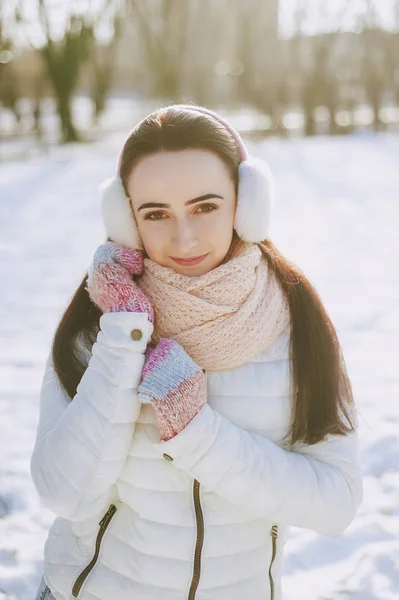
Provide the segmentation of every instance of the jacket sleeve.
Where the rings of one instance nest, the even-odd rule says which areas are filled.
[[[71,401],[61,386],[52,365],[51,352],[47,361],[41,388],[39,419],[34,447],[30,463],[30,471],[33,482],[44,505],[58,515],[70,520],[82,520],[102,510],[114,490],[114,484],[124,466],[141,406],[136,392],[145,358],[144,351],[153,331],[153,325],[148,319],[148,313],[116,312],[103,314],[100,318],[100,327],[88,365],[78,385],[76,394]],[[136,332],[134,336],[130,335],[133,330],[139,330],[142,334]]]
[[[245,430],[237,426],[206,404],[188,425],[178,434],[169,440],[152,444],[161,455],[166,454],[173,460],[172,465],[185,471],[202,484],[205,492],[213,491],[230,502],[241,506],[255,517],[268,519],[275,522],[313,530],[328,537],[337,538],[351,523],[362,501],[363,491],[357,431],[343,436],[331,436],[316,444],[310,446],[294,444],[291,451],[284,449],[263,435]]]

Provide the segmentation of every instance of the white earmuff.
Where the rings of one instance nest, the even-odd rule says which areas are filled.
[[[101,205],[101,209],[103,221],[107,234],[114,242],[131,248],[144,249],[138,230],[132,207],[129,198],[125,193],[121,178],[120,177],[108,178],[100,184]]]
[[[240,163],[238,173],[238,180],[237,203],[235,217],[234,227],[239,237],[248,242],[262,242],[269,236],[269,232],[272,209],[274,205],[274,183],[271,171],[267,163],[262,160],[251,157],[249,159]]]

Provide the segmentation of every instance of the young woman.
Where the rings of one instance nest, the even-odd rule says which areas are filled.
[[[362,500],[362,479],[358,452],[357,413],[337,334],[317,293],[301,271],[281,254],[268,237],[274,186],[267,165],[250,157],[238,133],[217,114],[197,106],[173,105],[153,112],[134,128],[123,147],[116,177],[102,186],[102,211],[108,238],[96,251],[88,271],[59,324],[47,363],[41,392],[38,431],[31,462],[31,477],[44,504],[58,515],[50,529],[44,552],[44,575],[36,597],[63,600],[278,600],[282,599],[283,548],[289,526],[302,527],[332,538],[342,534],[352,521]]]

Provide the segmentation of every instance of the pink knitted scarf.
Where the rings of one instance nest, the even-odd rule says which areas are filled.
[[[243,364],[259,353],[266,350],[289,324],[289,305],[258,244],[246,243],[232,259],[201,276],[188,276],[177,273],[172,269],[162,266],[148,258],[144,259],[144,273],[136,282],[150,300],[154,308],[155,320],[152,341],[156,342],[161,338],[169,338],[177,341],[201,368],[209,370],[229,369]]]

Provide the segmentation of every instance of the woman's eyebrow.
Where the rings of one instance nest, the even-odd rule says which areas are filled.
[[[189,205],[205,200],[212,198],[218,198],[223,199],[223,197],[215,193],[209,193],[187,201],[184,205]],[[145,203],[141,205],[138,209],[138,211],[145,208],[170,208],[172,207],[168,204],[152,202],[148,202],[150,203]]]

